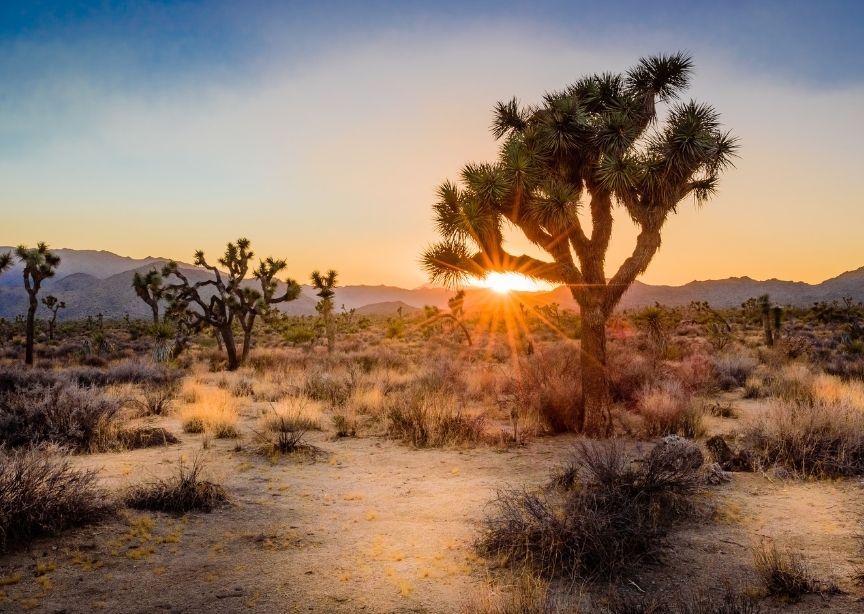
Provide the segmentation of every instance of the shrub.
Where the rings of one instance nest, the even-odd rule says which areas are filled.
[[[864,471],[864,412],[841,404],[828,404],[812,405],[775,402],[769,405],[764,416],[750,422],[745,431],[745,438],[757,462],[764,466],[779,465],[806,476],[836,476],[861,475]]]
[[[729,390],[739,387],[744,386],[748,376],[754,371],[758,363],[756,359],[748,354],[739,353],[737,354],[731,354],[727,353],[715,359],[714,364],[714,371],[718,386],[723,390]]]
[[[137,449],[151,447],[164,446],[179,443],[179,439],[171,433],[165,429],[160,427],[134,427],[119,429],[116,433],[115,438],[119,447],[125,449]]]
[[[203,418],[197,415],[189,415],[182,420],[182,428],[185,433],[194,434],[204,433],[205,429],[205,424]]]
[[[114,507],[106,493],[96,486],[97,474],[91,470],[83,471],[72,468],[58,448],[40,447],[27,450],[5,450],[0,447],[0,552],[12,545],[26,542],[35,537],[46,534],[55,534],[65,529],[93,522],[111,513]]]
[[[271,458],[285,454],[305,453],[313,457],[317,456],[320,450],[304,440],[306,430],[303,426],[305,421],[275,413],[273,416],[268,416],[265,421],[266,430],[256,434],[257,451]]]
[[[120,409],[120,402],[97,391],[85,389],[68,383],[59,382],[49,386],[37,386],[31,389],[8,393],[0,397],[0,443],[14,447],[48,442],[62,445],[81,452],[105,450],[111,446],[114,422]]]
[[[476,444],[484,438],[484,420],[482,416],[472,417],[453,407],[454,403],[453,398],[442,395],[425,395],[412,391],[396,395],[387,413],[387,436],[417,447],[439,447],[469,443]]]
[[[702,463],[701,453],[694,444],[671,439],[637,462],[628,457],[617,440],[578,444],[570,464],[542,491],[535,493],[522,490],[502,490],[492,503],[493,512],[485,518],[485,530],[475,546],[482,555],[502,557],[505,562],[526,565],[544,577],[590,578],[618,576],[645,558],[656,554],[659,539],[675,521],[686,516],[692,508],[688,497],[700,487],[699,469]]]
[[[508,385],[517,407],[530,416],[535,416],[547,428],[553,432],[563,432],[568,430],[581,413],[581,379],[579,375],[579,354],[570,345],[555,349],[549,348],[541,354],[535,354],[521,361],[519,365],[518,376]]]
[[[753,548],[754,567],[765,589],[770,595],[784,598],[796,603],[804,594],[819,593],[830,593],[837,592],[837,588],[831,583],[824,583],[816,579],[799,553],[788,547],[781,551],[772,540],[763,540]]]
[[[608,599],[608,603],[599,611],[604,614],[758,614],[762,611],[757,601],[745,593],[733,590],[731,586],[727,586],[725,592],[717,598],[698,594],[694,595],[674,596],[666,594],[660,595],[627,595],[617,594]]]
[[[303,391],[304,394],[311,399],[325,402],[334,407],[342,406],[348,399],[351,393],[351,388],[348,382],[334,377],[332,374],[320,371],[312,371],[307,376]]]
[[[138,397],[132,400],[132,404],[140,410],[142,415],[147,416],[162,416],[167,414],[177,390],[175,386],[171,385],[150,384],[145,386]]]
[[[646,435],[653,436],[675,434],[691,438],[699,436],[704,432],[702,423],[703,415],[703,409],[695,404],[689,392],[676,381],[667,381],[658,386],[643,389],[637,397],[638,411],[643,418]]]
[[[655,381],[658,377],[657,366],[653,360],[640,353],[615,347],[608,355],[610,393],[613,401],[630,405],[634,404],[640,391]]]
[[[197,456],[190,465],[180,461],[177,474],[168,479],[135,486],[129,489],[123,499],[127,506],[135,509],[166,512],[176,514],[183,514],[195,510],[209,512],[228,501],[227,493],[223,487],[212,482],[200,479],[204,462]]]

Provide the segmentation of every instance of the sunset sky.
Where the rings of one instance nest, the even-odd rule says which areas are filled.
[[[47,241],[54,247],[103,249],[131,256],[164,256],[190,261],[196,247],[213,253],[238,236],[249,236],[258,254],[287,257],[291,276],[304,279],[313,268],[337,268],[343,283],[418,285],[426,282],[417,255],[435,237],[430,208],[438,183],[456,176],[465,161],[492,159],[497,146],[489,131],[493,103],[516,95],[527,104],[589,72],[625,70],[642,55],[687,50],[696,62],[691,97],[713,104],[741,141],[740,159],[721,181],[719,196],[702,210],[685,201],[667,228],[661,249],[642,281],[669,284],[739,275],[815,282],[864,265],[864,2],[641,2],[508,2],[33,2],[20,0],[0,7],[0,246]],[[635,232],[621,211],[607,271],[610,276],[631,247]]]

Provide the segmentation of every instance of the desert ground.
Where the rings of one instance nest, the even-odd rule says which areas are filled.
[[[62,396],[53,398],[55,414],[42,431],[5,425],[4,462],[28,451],[93,477],[82,489],[101,499],[92,518],[67,505],[64,516],[29,528],[4,500],[4,551],[0,558],[0,610],[59,612],[233,612],[246,610],[268,612],[651,612],[860,611],[864,608],[862,530],[864,452],[864,387],[855,375],[860,355],[842,345],[843,324],[821,321],[805,310],[789,313],[774,347],[764,346],[761,327],[742,312],[724,314],[732,324],[729,339],[718,341],[709,319],[696,310],[664,308],[659,326],[656,313],[624,313],[610,329],[610,372],[615,408],[611,437],[594,442],[554,427],[578,399],[578,316],[529,317],[520,335],[481,316],[464,318],[473,338],[468,347],[461,330],[443,321],[429,331],[420,316],[343,321],[333,354],[323,342],[289,343],[270,329],[262,333],[245,365],[228,373],[212,337],[199,337],[183,355],[161,365],[148,356],[152,339],[131,334],[123,322],[105,324],[105,355],[81,355],[77,348],[88,333],[85,323],[71,323],[43,348],[37,369],[21,370],[15,337],[7,343],[0,376],[4,412],[11,416],[26,396],[71,386],[75,402],[103,412],[87,435],[71,437],[78,416],[60,424],[55,412],[76,410]],[[539,491],[588,446],[614,445],[622,457],[644,461],[656,446],[683,444],[699,450],[698,479],[682,493],[688,512],[670,519],[654,510],[650,521],[661,526],[651,544],[617,551],[622,561],[577,564],[550,572],[514,550],[493,552],[484,544],[499,498]],[[212,486],[222,493],[186,508],[130,493],[173,489],[180,468],[201,470],[191,481]],[[709,442],[719,434],[741,461],[718,458]],[[781,560],[768,576],[757,563],[758,554],[774,549]]]

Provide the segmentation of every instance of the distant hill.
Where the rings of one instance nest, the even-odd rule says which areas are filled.
[[[53,294],[67,303],[67,309],[59,313],[62,319],[73,319],[101,313],[110,318],[118,318],[127,313],[134,318],[149,318],[149,308],[133,293],[131,282],[134,272],[162,266],[167,260],[163,258],[133,259],[102,251],[57,249],[62,261],[55,278],[45,281],[41,295]],[[760,281],[745,277],[692,282],[679,286],[649,285],[636,281],[621,301],[621,309],[636,308],[657,302],[668,305],[685,305],[693,301],[706,301],[716,307],[735,307],[751,297],[768,292],[776,303],[803,306],[822,300],[838,300],[848,296],[864,302],[864,266],[817,284],[772,279]],[[356,308],[360,314],[393,315],[400,305],[405,313],[430,304],[445,309],[453,293],[446,289],[426,286],[414,289],[382,285],[350,285],[337,288],[334,302],[337,310]],[[0,317],[11,318],[26,311],[26,295],[22,287],[20,267],[0,275]],[[519,294],[520,299],[530,304],[558,302],[564,308],[577,309],[568,289],[562,287],[549,292]],[[284,312],[295,315],[314,315],[317,299],[311,286],[303,286],[300,299],[277,306]],[[486,289],[470,288],[466,292],[466,309],[470,311],[482,305],[502,302],[502,297]],[[181,269],[194,281],[206,279],[207,273],[188,264],[181,264]],[[0,247],[0,253],[12,248]]]

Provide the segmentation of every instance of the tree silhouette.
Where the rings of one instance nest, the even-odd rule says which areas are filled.
[[[163,286],[163,278],[159,271],[153,269],[142,275],[139,271],[134,273],[132,286],[136,294],[151,308],[153,323],[154,325],[159,324],[159,302],[163,297],[165,290]]]
[[[60,309],[65,309],[66,305],[64,301],[60,301],[54,295],[49,295],[41,299],[42,304],[45,305],[52,314],[52,316],[49,321],[49,340],[53,341],[54,337],[55,325],[58,313]]]
[[[447,181],[439,188],[433,214],[442,241],[429,247],[421,258],[432,280],[455,286],[467,277],[510,271],[567,286],[580,307],[582,322],[581,351],[582,403],[570,426],[599,435],[610,430],[610,399],[606,360],[605,324],[630,284],[645,270],[660,246],[662,226],[684,198],[690,196],[702,204],[716,191],[719,176],[735,154],[737,140],[722,130],[718,114],[712,107],[694,102],[673,102],[688,86],[693,61],[679,53],[644,58],[624,74],[605,73],[586,76],[563,90],[547,93],[539,105],[523,107],[514,99],[496,106],[492,132],[502,143],[496,163],[468,163],[461,173],[461,186]],[[608,280],[604,266],[613,227],[613,211],[621,208],[639,229],[633,252]],[[508,253],[503,246],[503,229],[511,224],[548,255],[546,259]],[[661,124],[657,111],[658,103],[672,102]]]
[[[12,263],[12,256],[11,252],[7,252],[0,255],[0,275],[6,270],[11,267]]]
[[[196,251],[194,263],[210,273],[209,279],[193,283],[183,274],[176,262],[171,261],[163,268],[162,275],[166,280],[173,277],[176,281],[165,288],[164,295],[169,303],[167,313],[174,322],[184,322],[187,328],[198,329],[204,326],[211,326],[219,333],[225,348],[229,370],[236,370],[249,353],[255,318],[268,314],[273,304],[296,299],[300,293],[300,287],[294,280],[286,279],[285,293],[279,296],[274,295],[279,285],[274,277],[287,266],[284,260],[265,259],[253,273],[253,277],[259,281],[261,290],[244,285],[251,261],[254,256],[248,239],[241,238],[235,243],[228,243],[225,254],[217,261],[224,271],[207,261],[203,251]],[[242,354],[238,356],[233,327],[236,321],[243,331]]]
[[[337,279],[337,272],[331,269],[324,277],[318,270],[312,272],[311,279],[313,287],[317,290],[316,294],[320,300],[316,305],[316,309],[321,315],[324,322],[327,339],[327,343],[328,353],[332,353],[335,349],[335,339],[336,329],[333,314],[334,307],[333,301]]]
[[[38,306],[38,294],[45,279],[53,277],[60,262],[60,257],[52,253],[45,242],[39,242],[35,248],[31,248],[21,245],[16,248],[16,256],[23,266],[23,274],[24,286],[28,296],[28,308],[26,322],[25,364],[32,365],[34,360],[35,316]]]

